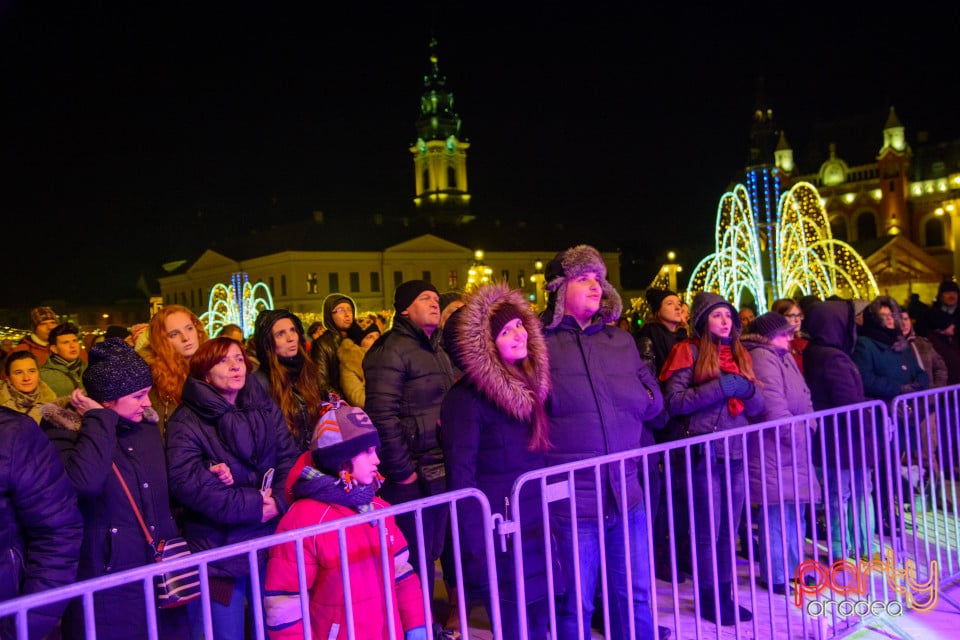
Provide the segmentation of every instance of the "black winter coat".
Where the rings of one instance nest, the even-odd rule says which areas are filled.
[[[83,520],[77,505],[76,492],[65,472],[57,451],[32,418],[24,414],[0,407],[0,601],[74,583],[76,579],[83,529]],[[30,639],[43,638],[55,627],[68,603],[64,602],[32,609],[28,619]],[[13,617],[0,621],[0,639],[13,639],[16,633]]]
[[[57,448],[67,473],[77,491],[79,506],[85,523],[78,575],[81,580],[115,573],[155,562],[154,556],[125,493],[112,468],[116,464],[155,540],[164,540],[178,536],[179,532],[170,510],[166,468],[160,433],[155,421],[156,413],[149,409],[142,422],[130,422],[109,409],[88,410],[82,418],[75,412],[46,405],[41,426]],[[148,637],[142,582],[135,583],[94,593],[94,602],[98,640]],[[186,630],[184,609],[179,608],[158,611],[160,637],[179,637]],[[79,638],[84,636],[81,601],[76,600],[70,604],[63,620],[62,633],[64,638]]]
[[[860,372],[852,358],[857,338],[853,307],[849,301],[825,301],[815,303],[806,314],[803,327],[810,335],[810,340],[803,352],[803,373],[811,394],[814,410],[819,411],[865,402],[864,387]],[[823,420],[821,432],[814,435],[814,464],[829,468],[858,469],[865,466],[872,466],[873,454],[872,419],[868,416],[862,432],[858,413],[852,413],[850,421],[844,415],[837,419],[831,417]]]
[[[405,479],[417,470],[417,464],[439,464],[443,462],[442,453],[437,435],[441,402],[454,381],[453,371],[448,357],[440,346],[441,331],[435,331],[429,339],[425,332],[406,317],[397,315],[394,319],[393,327],[372,345],[363,360],[363,368],[366,381],[366,395],[365,410],[377,428],[381,440],[380,471],[388,481],[397,482]]]
[[[659,385],[646,364],[641,361],[634,338],[627,332],[597,319],[583,330],[571,316],[565,316],[555,328],[545,330],[553,387],[547,404],[553,448],[546,454],[548,464],[556,465],[639,448],[645,438],[646,421],[656,417],[663,409],[663,397]],[[578,519],[595,521],[598,507],[592,469],[589,473],[578,473],[575,478]],[[605,513],[619,510],[621,490],[619,466],[611,463],[600,475],[606,478],[603,509]],[[632,508],[642,500],[637,459],[632,458],[625,461],[627,507]]]
[[[239,392],[234,406],[210,385],[195,378],[188,378],[184,386],[182,402],[167,424],[167,460],[171,494],[178,505],[184,507],[180,525],[192,551],[197,552],[272,534],[278,525],[279,517],[261,524],[263,499],[259,488],[268,469],[275,469],[272,493],[282,517],[288,507],[283,491],[288,473],[300,452],[293,440],[281,410],[257,382],[249,374],[244,386]],[[239,577],[249,574],[249,564],[245,555],[211,564],[210,575],[222,577]],[[234,481],[232,485],[224,485],[208,468],[215,463],[227,463]]]

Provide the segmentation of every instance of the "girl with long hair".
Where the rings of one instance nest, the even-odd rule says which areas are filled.
[[[747,417],[759,415],[764,407],[764,397],[758,390],[750,356],[739,339],[742,330],[740,317],[733,305],[719,295],[708,292],[698,292],[692,304],[691,337],[675,345],[661,371],[660,380],[666,383],[665,399],[670,416],[682,418],[683,436],[701,435],[747,426]],[[697,445],[692,453],[692,477],[694,513],[703,515],[713,513],[712,523],[691,521],[691,538],[695,541],[699,584],[700,616],[723,626],[752,620],[752,613],[743,607],[738,607],[733,592],[734,573],[731,559],[735,542],[730,534],[740,521],[745,499],[743,476],[743,446],[739,437]],[[714,585],[714,568],[717,578]]]
[[[262,310],[255,321],[254,339],[259,366],[254,377],[267,391],[282,411],[294,440],[301,452],[308,450],[312,433],[319,417],[321,401],[326,400],[317,366],[307,353],[305,335],[301,320],[286,309]]]

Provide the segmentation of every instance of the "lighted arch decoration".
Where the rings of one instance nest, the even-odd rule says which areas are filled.
[[[773,237],[758,228],[746,188],[741,183],[722,197],[718,207],[716,230],[716,251],[703,259],[694,270],[687,294],[688,302],[697,291],[712,291],[718,293],[739,307],[744,293],[749,292],[756,303],[758,313],[766,313],[768,301],[782,297],[813,295],[823,298],[836,294],[845,297],[871,299],[880,294],[874,277],[860,255],[847,243],[833,238],[829,221],[821,203],[820,195],[812,184],[800,182],[780,197],[776,219],[771,226]],[[763,275],[763,257],[768,258],[772,273]]]
[[[254,323],[257,316],[263,309],[273,309],[272,295],[268,286],[263,281],[251,286],[247,274],[243,272],[232,273],[230,286],[220,283],[216,284],[211,291],[207,312],[199,317],[209,336],[216,336],[222,327],[228,324],[236,324],[242,328],[245,338],[254,333]]]

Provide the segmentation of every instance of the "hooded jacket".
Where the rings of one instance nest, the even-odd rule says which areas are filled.
[[[345,302],[351,305],[354,318],[356,318],[357,307],[353,299],[341,293],[332,293],[324,297],[322,321],[325,331],[313,344],[311,348],[311,357],[325,375],[324,379],[328,381],[331,390],[342,396],[342,391],[340,375],[339,351],[343,338],[333,318],[333,309],[338,305]]]
[[[538,319],[520,292],[502,284],[480,288],[466,298],[466,304],[457,313],[454,351],[458,353],[465,368],[464,374],[445,396],[441,409],[441,440],[447,472],[448,489],[479,488],[486,496],[493,511],[503,513],[507,519],[513,518],[507,503],[516,479],[520,474],[545,467],[544,453],[530,450],[531,420],[535,406],[546,401],[551,386],[547,348]],[[525,593],[529,602],[546,597],[546,574],[541,517],[536,483],[530,483],[521,497],[520,513],[522,519]],[[491,314],[505,303],[516,308],[527,334],[527,359],[534,372],[535,384],[533,388],[501,359],[491,332]],[[475,598],[486,591],[487,581],[482,514],[474,503],[464,503],[460,510],[461,554],[464,560],[464,582]],[[515,600],[512,553],[503,553],[498,545],[496,557],[502,599]]]
[[[805,379],[810,390],[814,409],[819,411],[865,402],[864,388],[859,370],[851,357],[856,343],[856,327],[854,309],[850,301],[843,300],[816,302],[806,311],[804,325],[810,336],[810,341],[803,353]],[[852,413],[849,420],[845,414],[838,420],[831,418],[822,420],[822,434],[825,446],[821,446],[821,436],[814,437],[814,465],[832,468],[859,469],[873,464],[873,444],[869,429],[865,434],[861,434],[859,413]]]
[[[860,372],[866,397],[890,402],[904,390],[904,385],[914,385],[913,391],[927,389],[930,384],[929,375],[921,367],[914,352],[900,328],[899,315],[899,307],[890,299],[877,299],[864,312],[863,323],[852,357]],[[895,328],[885,329],[879,315],[881,305],[892,309],[896,322]]]
[[[167,464],[171,494],[184,509],[180,524],[192,551],[197,552],[272,534],[279,521],[278,517],[262,524],[261,483],[268,469],[275,469],[273,493],[280,516],[288,507],[281,488],[299,453],[280,410],[265,391],[248,375],[245,385],[238,393],[235,405],[229,403],[208,383],[189,376],[184,385],[182,402],[167,423]],[[244,555],[211,564],[210,575],[221,577],[237,577],[249,574],[249,561]],[[224,462],[230,469],[234,483],[228,487],[209,471],[210,465]]]
[[[820,485],[811,472],[811,438],[816,429],[816,420],[803,419],[775,428],[767,428],[762,432],[763,450],[761,457],[760,442],[761,436],[757,434],[748,435],[748,462],[751,502],[762,504],[764,484],[768,504],[778,504],[782,490],[783,502],[820,502]],[[754,422],[781,420],[814,412],[810,391],[790,350],[777,347],[767,338],[758,334],[747,334],[742,337],[742,342],[751,355],[755,375],[760,382],[759,390],[764,399],[764,409]],[[782,476],[783,482],[778,482],[778,474]]]
[[[77,505],[76,492],[53,445],[33,420],[18,412],[0,408],[0,601],[70,584],[76,581],[83,530],[83,520]],[[63,601],[29,610],[29,638],[44,638],[56,626],[67,604]],[[0,620],[0,638],[15,638],[13,618]]]
[[[393,326],[371,346],[363,360],[363,369],[366,380],[366,397],[364,409],[376,426],[382,442],[380,471],[387,479],[395,482],[404,480],[416,471],[418,464],[442,464],[442,454],[437,434],[442,399],[455,380],[449,359],[440,346],[441,332],[435,330],[430,337],[408,317],[398,315],[394,319]]]

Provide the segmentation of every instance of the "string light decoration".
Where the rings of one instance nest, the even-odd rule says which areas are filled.
[[[799,182],[780,197],[775,224],[770,225],[773,237],[758,232],[758,227],[747,188],[740,183],[723,195],[718,206],[716,229],[716,251],[703,259],[694,270],[686,296],[689,303],[696,291],[713,291],[723,296],[739,308],[744,293],[749,292],[757,305],[757,314],[767,312],[767,300],[814,295],[822,299],[835,294],[845,298],[873,299],[880,294],[875,279],[861,256],[848,244],[832,237],[831,229],[818,192],[811,183]],[[772,271],[766,279],[763,273],[764,256],[770,261]]]
[[[272,295],[268,286],[263,281],[251,286],[246,273],[237,272],[232,274],[230,286],[220,283],[216,284],[211,291],[207,312],[200,316],[200,320],[203,324],[209,336],[216,336],[226,324],[235,324],[241,327],[245,338],[254,333],[254,323],[257,316],[263,309],[273,309]]]

